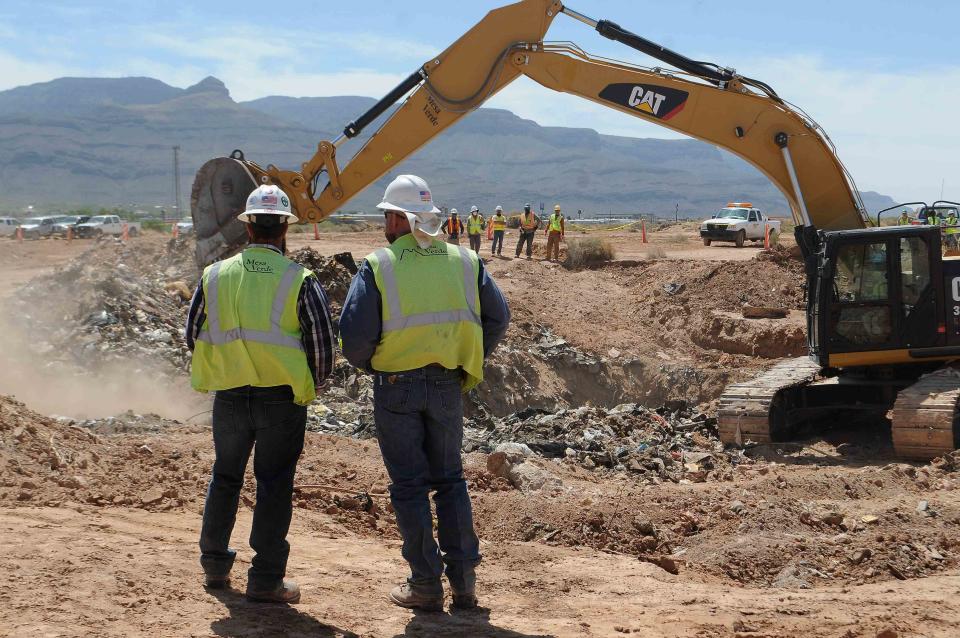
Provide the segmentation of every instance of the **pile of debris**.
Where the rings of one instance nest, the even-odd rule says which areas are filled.
[[[337,317],[348,292],[352,276],[358,269],[351,253],[340,253],[330,257],[323,256],[311,248],[304,247],[288,255],[289,258],[314,272],[319,280],[328,298],[331,308],[331,313]]]
[[[187,369],[190,354],[182,336],[187,307],[199,274],[194,266],[188,243],[183,240],[172,240],[165,245],[141,244],[133,246],[108,238],[97,242],[91,249],[64,267],[47,276],[35,279],[21,289],[12,300],[9,316],[16,328],[18,323],[31,338],[24,341],[32,351],[48,360],[68,362],[87,368],[114,361],[165,359],[178,371]]]
[[[542,457],[564,459],[588,469],[601,468],[638,474],[652,483],[689,481],[730,480],[733,468],[743,460],[741,450],[725,450],[718,437],[715,420],[679,402],[655,409],[631,403],[608,409],[588,406],[551,412],[531,407],[498,420],[484,414],[470,419],[466,423],[465,450],[490,452],[505,442],[522,444]]]

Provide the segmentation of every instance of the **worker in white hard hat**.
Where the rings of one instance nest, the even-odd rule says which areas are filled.
[[[422,178],[402,174],[388,186],[380,207],[385,212],[388,245],[370,253],[354,278],[343,306],[339,327],[343,354],[353,365],[374,374],[374,416],[380,449],[391,483],[389,491],[403,543],[401,551],[411,570],[405,583],[390,591],[391,602],[404,607],[442,611],[444,602],[442,576],[446,573],[456,607],[473,607],[477,605],[475,568],[481,557],[462,465],[463,409],[462,394],[482,382],[484,359],[490,355],[507,330],[510,314],[505,299],[474,251],[439,240],[430,188]],[[429,497],[431,491],[436,508],[436,541]]]
[[[507,219],[503,212],[502,206],[498,205],[495,210],[495,214],[491,219],[491,224],[493,233],[492,237],[491,254],[499,256],[502,256],[502,250],[504,237],[507,225]]]
[[[479,254],[483,231],[486,227],[486,221],[480,212],[479,208],[475,205],[471,207],[471,212],[467,219],[466,225],[470,248]]]
[[[249,244],[241,253],[206,267],[193,297],[187,320],[186,341],[193,353],[191,379],[194,389],[215,393],[212,416],[215,459],[206,498],[200,539],[201,561],[207,588],[227,588],[236,553],[229,545],[248,458],[254,450],[257,487],[250,542],[255,554],[248,572],[246,595],[252,601],[286,603],[299,602],[300,590],[296,582],[284,578],[289,551],[286,538],[292,514],[292,492],[297,461],[303,449],[307,405],[312,402],[334,366],[334,335],[326,296],[313,272],[283,256],[288,223],[297,221],[286,194],[274,185],[263,185],[252,192],[238,219],[245,223]]]
[[[460,245],[460,237],[464,232],[464,225],[460,219],[456,208],[452,208],[449,213],[448,219],[442,223],[442,231],[446,234],[448,243],[456,245]]]
[[[554,261],[559,262],[559,253],[561,240],[565,239],[565,228],[564,219],[559,205],[555,205],[554,210],[548,220],[546,232],[547,236],[547,261]]]

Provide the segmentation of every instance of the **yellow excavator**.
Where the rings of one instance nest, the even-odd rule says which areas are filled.
[[[605,20],[593,20],[555,0],[525,0],[494,10],[438,56],[431,58],[333,140],[319,142],[316,153],[296,171],[258,165],[239,152],[209,161],[198,171],[190,198],[201,266],[239,250],[247,239],[236,217],[250,191],[260,184],[273,183],[289,194],[300,222],[319,222],[347,204],[351,198],[521,75],[553,90],[569,93],[726,149],[758,168],[778,187],[790,205],[805,266],[809,357],[784,361],[753,380],[728,387],[721,397],[719,415],[721,439],[728,443],[788,441],[800,427],[855,415],[891,419],[895,452],[905,457],[931,458],[959,447],[960,427],[956,427],[960,375],[946,363],[960,357],[960,261],[941,257],[941,229],[928,225],[890,226],[868,217],[855,186],[822,128],[800,109],[784,101],[769,85],[715,64],[693,60]],[[589,55],[572,42],[543,42],[551,22],[560,14],[584,23],[604,36],[650,56],[669,67],[646,68]],[[336,151],[389,110],[395,109],[353,157],[341,165]]]

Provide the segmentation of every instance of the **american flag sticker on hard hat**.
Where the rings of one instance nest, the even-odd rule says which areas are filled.
[[[428,191],[421,191],[419,192],[421,200],[421,201],[426,202],[430,202],[431,200],[431,193]]]
[[[275,193],[263,193],[261,196],[261,205],[270,205],[277,206],[277,197]]]

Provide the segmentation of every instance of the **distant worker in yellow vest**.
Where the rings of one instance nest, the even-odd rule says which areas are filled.
[[[564,219],[559,205],[555,205],[553,214],[548,218],[547,235],[547,261],[554,261],[559,262],[559,252],[561,240],[564,239],[565,233]]]
[[[491,219],[493,234],[491,249],[491,255],[502,256],[502,250],[504,237],[507,225],[507,219],[503,212],[503,207],[498,205],[495,210],[495,214]]]
[[[911,220],[907,211],[903,210],[898,220],[898,225],[911,225]]]
[[[516,256],[518,259],[526,242],[526,256],[528,260],[532,259],[533,242],[536,232],[540,224],[540,219],[531,210],[531,206],[528,202],[524,207],[524,211],[520,217],[520,236],[516,251]]]
[[[960,219],[959,221],[956,209],[951,209],[947,214],[944,221],[945,246],[951,250],[956,250],[960,249],[960,244],[958,244],[958,234],[960,234]]]
[[[297,221],[286,194],[276,186],[264,184],[248,195],[245,212],[237,217],[245,223],[250,243],[241,253],[207,267],[193,297],[188,316],[185,341],[193,352],[191,378],[194,389],[214,393],[212,424],[215,459],[206,498],[200,540],[201,560],[207,588],[226,588],[237,552],[229,547],[248,458],[253,450],[257,493],[249,545],[256,552],[248,572],[246,595],[249,601],[295,603],[301,598],[296,582],[284,578],[289,551],[286,538],[292,514],[292,494],[297,461],[303,449],[307,409],[333,368],[334,336],[326,297],[315,274],[283,256],[288,223]]]
[[[481,241],[483,231],[486,227],[486,222],[479,210],[478,206],[472,206],[471,213],[466,220],[467,232],[471,249],[479,254]]]
[[[440,223],[427,182],[414,175],[400,175],[387,188],[379,208],[385,212],[388,245],[369,254],[353,280],[339,322],[343,355],[354,365],[374,375],[374,415],[379,445],[390,480],[390,496],[403,542],[402,554],[410,566],[410,577],[390,593],[391,602],[403,607],[442,611],[444,602],[442,575],[446,573],[456,607],[469,608],[477,605],[475,568],[481,557],[462,465],[463,410],[462,394],[483,381],[483,360],[490,355],[507,330],[510,314],[506,301],[474,251],[439,241]],[[434,491],[439,547],[434,537],[429,493]]]
[[[931,209],[927,211],[926,220],[928,225],[941,226],[943,219],[938,215],[938,211],[935,209]]]

